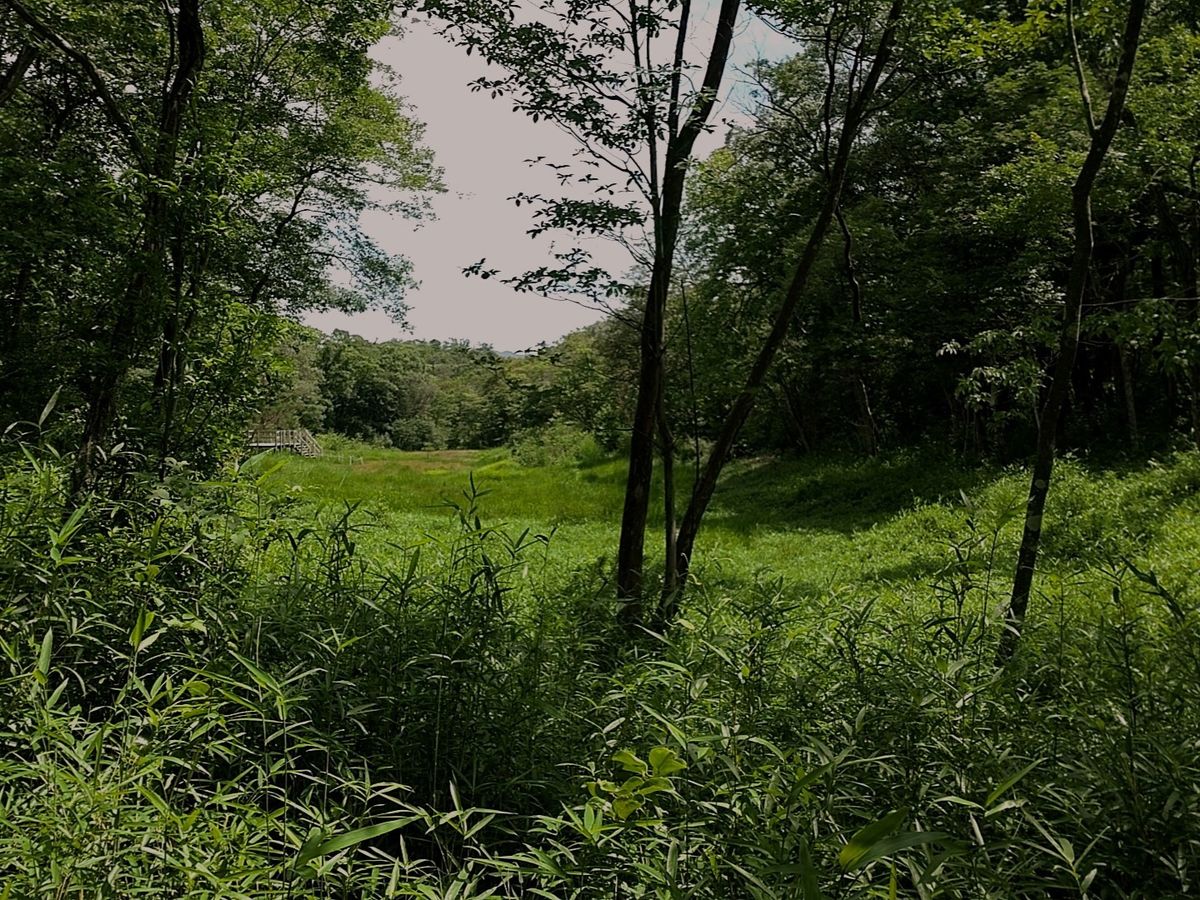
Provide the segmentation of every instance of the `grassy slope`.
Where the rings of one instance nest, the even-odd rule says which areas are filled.
[[[1026,475],[1019,471],[970,467],[912,453],[881,460],[796,459],[739,461],[730,466],[701,536],[697,577],[729,588],[764,575],[781,575],[791,591],[811,596],[847,590],[896,597],[931,581],[954,557],[954,545],[974,544],[971,555],[980,569],[994,552],[997,577],[1006,576],[1015,552]],[[357,501],[363,518],[380,526],[364,542],[367,547],[419,541],[421,535],[445,533],[453,514],[446,501],[462,501],[471,476],[486,495],[480,503],[485,522],[544,533],[555,528],[549,553],[550,569],[568,573],[609,555],[615,545],[624,475],[621,460],[555,468],[524,468],[502,451],[452,451],[413,453],[365,448],[312,460],[284,457],[278,476],[280,485],[330,505]],[[1193,547],[1200,546],[1200,456],[1186,453],[1163,463],[1116,471],[1095,471],[1073,461],[1061,465],[1052,498],[1040,588],[1052,594],[1063,580],[1102,583],[1105,569],[1127,556],[1156,571],[1165,582],[1185,589],[1200,586]],[[647,540],[651,560],[659,551],[656,530]]]

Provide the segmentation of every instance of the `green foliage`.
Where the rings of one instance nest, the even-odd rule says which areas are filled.
[[[611,450],[619,443],[629,400],[617,387],[628,376],[632,360],[622,332],[612,323],[602,323],[570,334],[554,345],[528,354],[500,355],[487,346],[473,347],[466,342],[405,340],[374,342],[339,331],[328,337],[315,331],[277,321],[282,332],[274,349],[272,368],[262,383],[253,386],[260,400],[259,421],[263,427],[308,428],[404,450],[488,448],[513,443],[522,459],[541,465],[574,451],[566,444],[578,444],[584,458],[599,459],[597,443]]]
[[[514,438],[512,446],[514,459],[523,465],[534,467],[557,466],[576,464],[583,466],[592,465],[605,459],[606,455],[591,435],[576,427],[562,423],[554,423],[542,429],[518,433]]]
[[[1079,3],[1077,72],[1062,3],[911,2],[871,125],[860,134],[841,211],[850,240],[822,247],[762,408],[720,483],[677,616],[663,634],[623,628],[608,569],[624,471],[612,454],[628,430],[640,308],[512,358],[457,342],[384,342],[315,334],[286,320],[307,309],[383,306],[400,316],[411,266],[372,243],[358,223],[382,195],[398,214],[420,216],[439,176],[389,78],[368,53],[391,28],[385,0],[118,2],[23,0],[0,18],[0,412],[12,420],[0,458],[0,896],[571,898],[1164,897],[1193,895],[1200,858],[1200,574],[1200,455],[1176,450],[1200,421],[1196,294],[1200,286],[1199,22],[1182,4],[1156,4],[1126,116],[1095,196],[1096,249],[1066,448],[1110,442],[1121,425],[1162,452],[1116,463],[1100,452],[1062,458],[1044,527],[1039,602],[1010,665],[995,667],[1023,498],[1023,472],[946,457],[946,446],[1002,457],[1032,432],[1065,278],[1068,188],[1088,137],[1078,86],[1107,79],[1121,4]],[[796,57],[755,64],[751,111],[690,177],[685,239],[667,311],[665,418],[695,460],[723,417],[813,221],[828,172],[821,136],[847,100],[819,35],[832,20],[840,49],[870,45],[886,3],[763,3],[775,27],[807,38]],[[693,87],[641,52],[671,42],[687,7],[671,2],[623,7],[430,1],[452,38],[500,66],[475,85],[586,136],[596,153],[562,181],[596,190],[590,198],[533,196],[535,229],[625,238],[661,200],[639,154],[677,128]],[[632,291],[576,247],[515,285],[572,289],[609,302]],[[268,425],[324,429],[324,457],[235,460],[252,410]],[[907,450],[767,459],[764,448],[840,449],[863,429]],[[204,44],[173,111],[171,73],[188,57],[184,39]],[[652,531],[663,525],[661,485],[651,484]],[[620,172],[610,184],[590,170],[612,155]],[[685,496],[697,472],[678,464],[675,489]],[[81,460],[107,477],[79,478]]]
[[[832,236],[819,259],[755,420],[744,431],[744,449],[864,447],[860,382],[882,443],[905,447],[926,438],[1003,459],[1025,451],[1035,428],[1038,391],[1053,355],[1068,267],[1070,190],[1089,139],[1071,57],[1063,2],[1025,4],[910,3],[911,23],[900,39],[903,60],[874,123],[859,141],[841,207],[853,239],[853,270],[862,293],[854,298],[840,240]],[[1139,441],[1167,449],[1197,427],[1194,402],[1197,265],[1195,120],[1197,115],[1196,23],[1169,4],[1152,10],[1125,118],[1094,198],[1096,251],[1085,311],[1086,342],[1081,352],[1064,444],[1079,448]],[[788,58],[756,65],[751,113],[690,179],[685,283],[672,300],[669,402],[676,435],[710,437],[726,412],[789,277],[787,265],[813,224],[825,175],[822,135],[826,77],[819,41]],[[1076,1],[1082,66],[1096,97],[1111,80],[1121,5]],[[818,3],[785,7],[801,18],[829,12]]]

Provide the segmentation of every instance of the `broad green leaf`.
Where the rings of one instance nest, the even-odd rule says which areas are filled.
[[[646,762],[642,760],[629,750],[621,750],[614,753],[612,758],[614,762],[618,764],[626,771],[635,773],[641,775],[645,775],[648,770],[648,766]]]
[[[407,826],[420,817],[413,815],[367,826],[321,840],[322,834],[318,832],[312,834],[301,849],[294,864],[294,868],[299,869],[311,861],[332,854]]]
[[[642,801],[629,798],[618,797],[613,802],[613,812],[619,820],[623,821],[639,809],[642,805]]]
[[[848,870],[856,865],[860,859],[866,855],[875,844],[899,828],[908,816],[908,809],[901,809],[892,812],[883,818],[860,829],[842,849],[839,855],[839,865]]]
[[[687,764],[680,759],[673,749],[665,747],[656,747],[650,751],[649,758],[650,765],[655,775],[662,776],[667,776],[687,768]]]

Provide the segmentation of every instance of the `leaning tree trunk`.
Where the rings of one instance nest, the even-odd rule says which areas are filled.
[[[673,592],[663,594],[660,604],[660,617],[665,623],[672,619],[685,586],[696,539],[703,519],[715,491],[719,477],[743,426],[753,409],[773,362],[787,335],[797,307],[806,290],[809,278],[838,208],[854,144],[893,52],[897,29],[904,10],[905,0],[893,0],[869,71],[858,93],[849,103],[832,163],[828,171],[824,200],[796,267],[783,302],[777,311],[771,329],[759,350],[741,391],[733,403],[709,454],[681,523],[676,545],[678,585]]]
[[[1037,447],[1027,500],[1024,528],[1004,634],[1001,638],[997,659],[1001,664],[1011,658],[1019,643],[1031,593],[1042,531],[1044,513],[1055,461],[1058,429],[1067,398],[1079,344],[1083,304],[1094,247],[1091,197],[1094,186],[1117,131],[1127,98],[1148,0],[1130,0],[1118,69],[1103,121],[1098,127],[1094,123],[1083,69],[1076,53],[1081,92],[1091,134],[1089,150],[1072,190],[1074,245],[1056,361],[1039,421]],[[1068,0],[1070,16],[1074,0]],[[1074,39],[1073,18],[1070,30]]]
[[[617,595],[626,601],[621,614],[628,625],[637,626],[643,621],[642,602],[646,529],[649,512],[659,398],[662,389],[664,321],[673,267],[673,260],[681,218],[687,164],[695,142],[706,126],[722,81],[741,0],[723,0],[700,94],[682,127],[669,139],[664,164],[661,198],[656,209],[654,257],[648,294],[640,332],[640,357],[635,410],[633,418],[629,462],[617,558]],[[683,42],[681,37],[676,54],[682,54]],[[677,70],[683,64],[677,58]]]

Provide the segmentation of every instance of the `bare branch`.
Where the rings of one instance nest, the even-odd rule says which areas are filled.
[[[1087,79],[1078,43],[1074,12],[1075,0],[1067,0],[1067,21],[1071,50],[1071,56],[1073,65],[1078,82],[1080,95],[1090,135],[1095,136],[1097,132],[1097,126],[1095,118]]]

